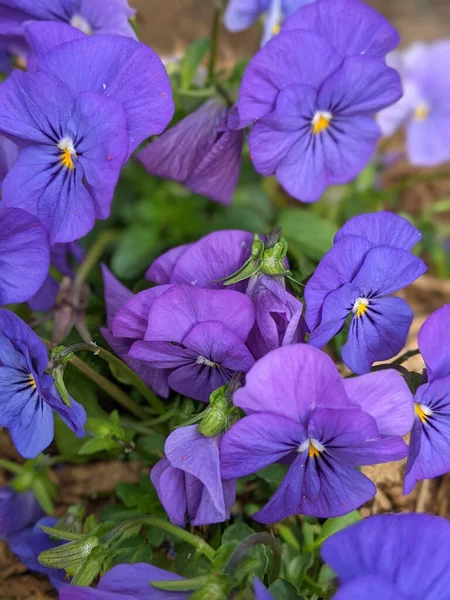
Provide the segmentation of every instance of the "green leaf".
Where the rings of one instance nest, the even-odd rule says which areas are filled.
[[[298,551],[302,549],[299,541],[291,529],[285,525],[284,526],[281,522],[277,527],[280,537],[290,546]]]
[[[314,561],[314,555],[309,552],[303,552],[296,555],[289,563],[286,568],[286,574],[287,578],[291,583],[297,587],[300,587],[304,579],[304,577],[309,568],[313,565]]]
[[[150,456],[160,458],[164,455],[164,447],[166,438],[163,434],[158,432],[154,432],[153,434],[145,436],[140,436],[136,442],[136,446],[140,453],[144,453]]]
[[[310,210],[299,208],[287,208],[280,213],[277,224],[282,230],[282,234],[289,244],[289,250],[295,249],[299,252],[312,260],[319,261],[323,256],[331,247],[333,243],[333,238],[337,230],[336,225],[318,216]]]
[[[361,516],[359,512],[355,510],[343,516],[329,519],[325,522],[321,529],[320,535],[316,540],[314,545],[317,546],[321,545],[328,537],[352,524],[357,522],[361,520]]]
[[[115,549],[121,552],[114,560],[115,565],[123,563],[129,564],[144,563],[150,563],[152,559],[152,553],[153,555],[152,546],[143,535],[138,535],[124,540]]]
[[[210,42],[209,38],[203,38],[193,42],[186,50],[180,64],[181,84],[182,89],[188,89],[191,85],[192,81],[196,74],[199,66],[201,62],[210,48]]]
[[[134,225],[127,229],[123,230],[116,249],[113,255],[111,263],[112,269],[119,279],[131,279],[141,274],[149,265],[152,260],[159,251],[160,247],[160,241],[158,237],[158,229],[150,226]]]
[[[89,455],[97,453],[103,451],[111,449],[111,442],[109,439],[101,438],[92,438],[84,442],[78,452],[81,455]]]
[[[241,542],[249,536],[256,532],[246,524],[242,522],[231,525],[225,530],[222,536],[221,544],[223,545],[227,544],[231,542]]]
[[[271,487],[278,489],[281,484],[288,469],[287,465],[276,464],[272,464],[258,471],[256,475],[271,485]]]
[[[304,598],[303,596],[299,595],[295,586],[289,582],[283,579],[279,579],[270,586],[269,591],[272,595],[275,600],[300,600]]]

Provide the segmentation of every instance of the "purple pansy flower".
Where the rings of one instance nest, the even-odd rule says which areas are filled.
[[[191,592],[164,591],[151,586],[151,582],[164,581],[180,581],[184,578],[176,574],[145,563],[131,564],[122,564],[114,567],[103,576],[95,589],[91,587],[81,587],[68,585],[61,588],[59,595],[59,600],[149,600],[187,600]]]
[[[94,38],[86,37],[59,45],[44,54],[35,49],[39,56],[37,73],[13,73],[0,88],[0,131],[22,147],[17,161],[6,176],[2,188],[4,206],[18,206],[39,217],[49,232],[51,243],[73,241],[91,230],[96,218],[107,218],[121,166],[137,145],[150,135],[161,133],[173,114],[173,105],[168,76],[160,60],[155,53],[144,45],[124,37],[100,36]],[[37,38],[42,25],[36,22],[33,26]]]
[[[450,525],[448,521],[439,517],[421,514],[375,515],[336,533],[324,542],[321,552],[322,557],[337,574],[341,587],[332,600],[359,600],[363,598],[369,600],[434,600],[439,598],[443,600],[449,598],[450,580]]]
[[[236,491],[236,481],[222,481],[221,477],[219,452],[220,436],[206,437],[197,431],[197,425],[177,428],[168,437],[165,444],[165,457],[154,466],[151,472],[151,478],[163,506],[172,522],[184,526],[187,521],[197,526],[223,522],[229,518],[231,507],[235,501]]]
[[[426,366],[428,382],[419,387],[415,396],[415,412],[416,416],[414,426],[411,432],[410,443],[405,479],[405,494],[410,493],[417,481],[442,475],[450,471],[450,304],[446,304],[431,315],[422,326],[419,332],[418,345]]]
[[[225,100],[217,98],[208,101],[195,111],[174,126],[140,152],[137,157],[150,174],[173,180],[183,184],[194,192],[226,205],[231,203],[239,178],[242,148],[244,140],[244,132],[230,129],[227,122],[229,110]]]
[[[391,380],[390,390],[384,390],[383,406],[388,405],[389,396],[410,410],[409,423],[399,419],[404,411],[396,413],[389,436],[382,434],[375,418],[352,401],[355,390],[348,392],[332,360],[325,354],[310,346],[299,344],[277,349],[259,360],[246,376],[246,385],[235,393],[233,400],[235,405],[243,409],[248,415],[226,432],[221,443],[222,478],[229,479],[244,476],[277,462],[289,463],[289,469],[280,487],[266,506],[252,516],[261,523],[272,523],[298,513],[324,518],[343,515],[359,507],[376,493],[376,487],[355,467],[398,460],[406,456],[407,448],[401,437],[412,420],[412,397],[401,376]],[[379,377],[360,381],[358,393],[369,396],[377,403],[382,386],[371,387],[383,374],[376,373]]]
[[[19,147],[13,142],[4,136],[0,136],[0,184],[6,176],[9,171],[16,161],[19,153]]]
[[[71,259],[80,264],[84,257],[84,252],[80,245],[74,242],[63,244],[55,244],[50,250],[50,264],[54,267],[64,276],[69,277],[73,277],[73,269],[71,263]],[[49,273],[43,284],[33,297],[28,302],[30,308],[35,311],[46,312],[52,309],[55,305],[59,288],[59,282]]]
[[[59,589],[66,581],[66,575],[64,570],[45,567],[38,561],[38,555],[45,550],[51,549],[64,543],[62,540],[57,541],[50,538],[48,534],[41,529],[41,526],[54,527],[57,525],[57,519],[49,517],[44,517],[39,520],[31,527],[15,534],[8,538],[8,543],[12,552],[17,555],[20,560],[26,567],[32,571],[42,573],[48,576],[55,588]]]
[[[54,431],[53,410],[57,413],[70,428],[81,438],[84,434],[84,426],[86,415],[84,408],[72,399],[70,407],[63,403],[56,390],[53,378],[45,373],[48,361],[48,355],[45,346],[38,336],[15,314],[5,309],[0,309],[0,425],[8,429],[18,452],[26,458],[34,458],[52,442]]]
[[[13,208],[0,208],[0,305],[22,302],[31,298],[41,286],[45,279],[49,268],[49,248],[46,231],[37,218],[22,210]]]
[[[0,539],[5,539],[26,529],[45,514],[32,491],[27,491],[22,493],[18,493],[8,486],[0,486]]]
[[[253,585],[255,596],[255,600],[274,600],[273,596],[272,595],[263,584],[260,579],[256,577],[254,581]]]
[[[135,341],[128,355],[134,359],[145,361],[153,367],[171,371],[168,380],[169,386],[176,391],[197,400],[208,402],[211,393],[228,382],[236,371],[246,372],[255,361],[245,343],[254,322],[255,314],[251,300],[243,294],[230,290],[209,290],[191,286],[173,285],[168,289],[164,290],[153,303],[148,314],[147,329],[143,341]],[[120,310],[113,324],[113,333],[118,336],[127,326],[119,327],[116,321],[121,317]]]
[[[146,329],[146,323],[145,318],[137,319],[135,313],[127,313],[129,318],[127,322],[127,336],[123,337],[112,333],[113,322],[117,314],[127,303],[133,299],[133,294],[124,286],[118,281],[105,265],[102,265],[102,269],[106,309],[107,313],[107,326],[100,329],[105,339],[117,355],[145,381],[150,388],[161,396],[167,398],[169,394],[169,388],[167,382],[167,374],[162,369],[155,369],[141,361],[134,360],[129,357],[128,353],[133,343],[138,339],[143,339]],[[130,330],[128,326],[131,325],[130,319],[133,319],[134,326],[133,330],[133,337],[130,339]],[[143,324],[140,330],[139,338],[135,327],[139,328],[139,324]],[[154,295],[153,291],[148,290],[148,294],[145,290],[142,294],[150,295]]]
[[[398,353],[404,345],[413,317],[411,309],[403,299],[390,295],[410,284],[426,271],[426,264],[408,251],[421,235],[415,229],[399,217],[388,217],[389,213],[380,213],[378,217],[374,215],[362,215],[336,235],[336,243],[321,261],[305,288],[306,312],[306,323],[311,333],[309,343],[321,348],[344,327],[347,318],[351,316],[348,340],[342,350],[342,358],[349,368],[359,374],[370,371],[373,362],[390,359]],[[386,231],[383,232],[382,220],[386,218]]]
[[[297,30],[283,33],[272,40],[252,59],[243,77],[238,104],[240,125],[245,126],[255,122],[249,137],[250,152],[256,170],[266,176],[275,174],[283,187],[294,197],[305,202],[315,202],[329,185],[346,183],[354,179],[366,165],[373,154],[381,132],[373,116],[376,112],[398,100],[403,95],[398,74],[377,57],[365,56],[351,56],[343,59],[328,40],[315,33]]]
[[[248,28],[258,19],[265,14],[264,29],[261,44],[262,46],[272,37],[280,32],[282,22],[300,8],[315,1],[313,0],[230,0],[227,6],[224,16],[224,23],[226,28],[232,32],[237,32]]]
[[[135,14],[135,10],[130,7],[127,0],[104,0],[100,2],[96,0],[41,0],[37,2],[33,0],[0,0],[0,36],[23,36],[23,23],[31,21],[40,21],[64,23],[88,35],[108,34],[131,37],[136,39],[136,35],[128,19]]]
[[[429,44],[417,43],[406,50],[391,57],[391,64],[395,65],[402,77],[405,92],[403,98],[397,103],[381,112],[378,117],[378,121],[385,135],[391,135],[402,126],[406,126],[407,155],[413,165],[430,166],[436,165],[450,160],[450,152],[447,141],[450,134],[450,103],[448,95],[450,84],[450,74],[447,68],[450,58],[450,41],[442,40]]]
[[[353,56],[364,56],[384,59],[387,53],[395,49],[400,41],[399,34],[384,16],[360,0],[316,0],[316,2],[297,11],[287,20],[283,27],[282,32],[301,29],[319,34],[333,45],[335,49],[342,57]]]

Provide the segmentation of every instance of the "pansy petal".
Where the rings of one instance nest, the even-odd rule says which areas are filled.
[[[71,430],[75,433],[77,437],[84,437],[85,434],[84,427],[86,420],[86,412],[83,406],[72,398],[70,399],[71,403],[70,407],[65,404],[60,398],[52,382],[50,387],[46,390],[44,398],[47,403],[61,418]]]
[[[88,37],[58,46],[43,56],[39,61],[39,71],[52,74],[62,79],[76,97],[86,91],[101,93],[121,102],[127,116],[127,126],[129,137],[128,156],[143,141],[151,135],[161,134],[171,119],[174,111],[170,82],[163,64],[155,52],[146,46],[129,38],[109,36]],[[77,65],[77,68],[67,69],[67,65]]]
[[[146,272],[146,279],[156,284],[160,285],[169,284],[171,280],[172,273],[179,259],[183,254],[191,245],[189,244],[182,245],[172,248],[157,258],[150,266]]]
[[[44,228],[37,218],[20,209],[9,208],[0,210],[0,305],[25,301],[32,297],[39,289],[43,283],[48,273],[50,252],[46,233]]]
[[[46,370],[48,362],[48,353],[44,344],[38,335],[19,317],[14,313],[5,309],[0,309],[0,332],[6,337],[14,341],[16,345],[21,344],[26,348],[35,369],[38,374],[42,374]]]
[[[244,342],[254,322],[255,315],[253,305],[250,299],[243,294],[230,290],[212,290],[199,288],[194,286],[174,285],[164,292],[154,303],[150,311],[145,339],[149,341],[169,341],[181,343],[190,330],[199,323],[207,321],[217,321],[228,327],[232,331]],[[171,314],[171,319],[167,320],[167,314]]]
[[[177,525],[184,526],[186,519],[186,504],[185,475],[183,471],[172,466],[165,456],[151,469],[151,480],[157,492],[159,498],[171,521]]]
[[[360,600],[362,597],[365,600],[378,600],[381,598],[384,600],[409,600],[406,596],[400,593],[396,586],[380,577],[371,576],[361,577],[353,581],[346,584],[337,591],[333,596],[333,600]]]
[[[419,230],[403,217],[394,213],[387,211],[380,211],[380,212],[358,215],[347,221],[336,234],[333,241],[336,243],[344,237],[348,235],[357,235],[363,237],[368,240],[376,246],[389,246],[405,250],[410,250],[421,240],[422,236]]]
[[[53,421],[52,409],[46,402],[39,398],[36,390],[33,395],[23,406],[15,421],[11,422],[9,426],[9,430],[14,444],[18,452],[25,458],[31,459],[35,457],[49,446],[53,439],[54,428]]]
[[[135,341],[132,345],[128,353],[130,357],[136,360],[144,362],[157,369],[170,369],[188,365],[194,362],[196,358],[193,352],[180,345],[174,344],[167,342],[157,342]]]
[[[171,283],[183,283],[211,289],[223,289],[223,284],[221,280],[231,275],[241,268],[250,256],[253,237],[252,233],[236,230],[225,230],[211,233],[205,236],[195,243],[190,245],[181,255],[174,266],[171,277]],[[248,282],[243,282],[230,287],[235,290],[244,292]]]
[[[419,348],[427,368],[428,378],[430,381],[450,375],[450,304],[446,304],[430,315],[422,326],[419,332],[418,341]]]
[[[319,326],[313,330],[308,340],[308,343],[320,348],[324,346],[329,341],[343,329],[346,320],[352,309],[355,299],[351,284],[347,283],[338,289],[329,293],[326,297],[322,307],[321,322]]]
[[[107,324],[110,329],[117,313],[122,306],[133,297],[133,293],[121,283],[108,268],[105,264],[101,264],[101,269],[102,273],[107,317]]]
[[[364,375],[343,380],[343,384],[350,401],[372,416],[375,420],[380,434],[385,436],[394,435],[402,436],[407,434],[412,428],[414,421],[414,406],[412,394],[403,377],[396,371],[388,369],[382,372],[375,372]]]
[[[325,254],[305,288],[306,313],[305,317],[309,330],[313,331],[320,323],[322,306],[327,295],[334,290],[338,289],[344,284],[352,281],[359,270],[369,250],[374,247],[372,243],[358,236],[350,235],[338,242]]]
[[[286,35],[278,36],[269,41],[252,59],[244,74],[238,102],[238,109],[241,127],[245,127],[261,118],[274,110],[277,96],[281,89],[296,83],[310,85],[318,89],[322,83],[340,64],[342,59],[326,39],[315,33],[300,31],[288,31]]]
[[[271,413],[263,412],[245,417],[236,423],[223,437],[220,445],[221,471],[224,479],[233,479],[253,473],[269,465],[278,461],[283,457],[297,449],[306,438],[305,431],[301,425],[288,418]]]
[[[367,312],[361,317],[354,316],[350,324],[348,340],[342,348],[342,357],[346,365],[356,374],[363,374],[369,372],[373,362],[388,360],[396,355],[404,346],[414,314],[403,299],[394,297],[387,297],[379,299],[371,300]]]
[[[424,121],[413,120],[406,129],[406,140],[408,152],[408,158],[412,165],[419,166],[435,166],[448,161],[450,158],[450,153],[446,142],[450,134],[450,126],[447,111],[441,111],[437,110],[431,113]]]
[[[227,383],[231,379],[232,375],[229,371],[216,368],[211,368],[201,364],[196,364],[193,360],[192,363],[178,368],[171,372],[168,378],[168,383],[171,388],[179,393],[203,402],[208,402],[212,392]]]
[[[157,286],[140,292],[128,300],[119,310],[113,320],[112,329],[114,336],[138,340],[143,339],[148,325],[148,316],[151,308],[156,299],[167,290],[171,286],[166,285],[162,286]]]
[[[330,357],[316,348],[305,344],[295,344],[276,349],[258,360],[246,376],[246,385],[234,394],[233,402],[247,413],[266,412],[278,414],[305,425],[311,413],[318,407],[346,408],[351,406],[345,392],[337,369]]]
[[[255,595],[255,600],[273,600],[273,597],[258,577],[255,577],[253,584]]]
[[[328,40],[342,56],[362,55],[383,58],[399,44],[400,39],[398,33],[388,20],[374,9],[359,0],[320,0],[298,11],[285,22],[283,32],[299,29],[316,32]]]
[[[230,0],[227,6],[224,16],[224,24],[227,30],[233,32],[241,31],[248,28],[254,23],[267,7],[267,1],[261,0]]]
[[[46,21],[42,22],[36,21],[28,21],[23,24],[23,31],[25,38],[31,49],[31,51],[27,59],[27,71],[37,71],[38,65],[39,57],[55,47],[65,43],[85,37],[85,34],[80,30],[65,23],[59,23],[52,21]]]

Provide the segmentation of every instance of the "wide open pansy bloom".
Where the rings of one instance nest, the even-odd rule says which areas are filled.
[[[146,600],[150,598],[154,600],[187,600],[192,592],[171,592],[152,587],[150,582],[165,581],[178,581],[184,578],[170,571],[167,571],[146,563],[137,563],[135,564],[121,564],[114,567],[102,577],[96,588],[66,585],[61,588],[59,595],[59,600]]]
[[[81,0],[41,0],[37,2],[33,0],[0,0],[0,36],[10,37],[23,35],[23,23],[31,21],[41,21],[63,23],[71,26],[87,35],[110,34],[131,37],[136,39],[136,35],[128,19],[136,13],[129,5],[127,0]]]
[[[232,32],[236,32],[244,30],[248,28],[257,20],[264,15],[264,29],[261,44],[262,46],[275,35],[279,33],[284,20],[300,8],[315,1],[313,0],[229,0],[224,16],[224,23],[226,28]]]
[[[53,378],[45,373],[48,361],[48,355],[45,346],[38,336],[16,315],[4,309],[0,309],[0,425],[8,429],[18,452],[26,458],[34,458],[48,446],[53,440],[54,427],[53,410],[57,413],[70,428],[81,438],[84,434],[84,426],[86,415],[84,408],[72,399],[70,407],[63,403],[56,390]]]
[[[18,493],[8,486],[0,486],[0,539],[5,539],[28,528],[44,515],[44,512],[40,506],[33,492],[29,491]]]
[[[330,565],[337,574],[341,587],[332,600],[358,600],[362,598],[370,600],[427,600],[448,599],[450,586],[450,525],[448,521],[439,517],[421,514],[391,514],[387,515],[375,515],[336,533],[324,542],[321,552],[323,560]]]
[[[398,421],[388,435],[381,434],[386,424],[377,425],[378,415],[373,416],[354,403],[352,396],[366,395],[377,403],[379,391],[383,393],[382,407],[389,406],[389,393],[410,411],[406,426],[412,422],[412,399],[401,376],[392,380],[390,389],[382,391],[377,378],[366,379],[360,382],[360,389],[347,391],[332,360],[319,350],[301,343],[277,349],[259,360],[246,376],[246,385],[235,393],[233,402],[248,414],[227,432],[221,442],[221,462],[223,479],[232,479],[253,473],[273,463],[281,462],[289,464],[289,469],[280,487],[265,507],[252,516],[261,523],[272,523],[298,513],[324,518],[343,515],[359,507],[376,493],[376,487],[356,467],[398,460],[405,456],[407,448],[398,432],[405,432],[405,423]],[[401,410],[394,419],[401,419]]]
[[[0,208],[0,305],[22,302],[28,300],[39,290],[47,275],[49,267],[49,245],[45,229],[36,217],[22,210],[13,208]]]
[[[232,130],[228,125],[228,116],[229,110],[226,102],[218,97],[208,101],[194,112],[186,117],[139,153],[137,157],[149,173],[163,178],[172,179],[183,184],[194,192],[226,205],[231,203],[239,178],[242,150],[244,139],[244,131]]]
[[[168,380],[169,386],[176,391],[197,400],[208,402],[211,393],[228,382],[236,371],[246,372],[255,362],[245,343],[254,322],[255,314],[251,300],[243,294],[230,290],[209,290],[192,286],[172,285],[160,295],[153,303],[148,314],[147,330],[142,341],[135,342],[128,353],[131,358],[147,362],[152,367],[171,371]],[[113,324],[114,335],[118,331],[116,322],[120,317],[120,310]]]
[[[147,314],[140,318],[133,310],[133,294],[117,280],[106,266],[102,264],[102,270],[107,317],[107,327],[100,328],[102,335],[117,355],[146,382],[149,387],[160,396],[167,397],[169,393],[169,388],[167,382],[167,374],[162,370],[153,368],[141,361],[133,360],[127,355],[134,341],[143,339],[147,324],[146,317],[151,303],[147,304]],[[114,335],[112,331],[114,319],[120,310],[128,305],[121,314],[121,318],[117,320],[116,332],[122,324],[122,333],[125,329],[126,335]],[[149,290],[143,292],[147,297],[152,296],[156,298],[155,292]],[[144,304],[139,303],[139,307],[143,308]]]
[[[73,241],[91,230],[96,218],[104,219],[108,216],[115,186],[123,163],[140,142],[150,135],[160,133],[171,119],[173,108],[169,81],[162,63],[152,50],[128,38],[107,36],[86,37],[60,45],[43,54],[39,54],[38,73],[13,73],[0,88],[0,106],[4,118],[0,118],[0,131],[22,147],[19,157],[3,182],[2,190],[4,206],[18,206],[39,217],[49,232],[51,243]],[[41,24],[33,25],[37,40]]]
[[[197,425],[175,429],[168,437],[165,444],[165,457],[152,468],[151,479],[157,491],[160,500],[173,523],[184,526],[187,521],[196,526],[223,522],[229,518],[231,505],[235,502],[236,490],[235,481],[222,481],[221,477],[219,452],[220,436],[206,437],[197,431]]]
[[[399,34],[384,16],[360,0],[316,0],[316,2],[297,11],[285,22],[282,31],[301,30],[315,32],[330,42],[341,56],[364,56],[384,59],[387,53],[395,49],[400,41]]]
[[[384,239],[375,227],[371,243],[363,227],[362,233],[365,237],[352,234],[365,222],[362,216],[349,235],[340,236],[333,247],[324,257],[305,288],[306,312],[306,322],[311,332],[309,343],[321,347],[342,330],[348,318],[351,317],[348,340],[342,350],[342,358],[349,368],[359,374],[370,371],[373,362],[390,359],[398,353],[404,345],[412,320],[412,311],[404,300],[392,296],[393,293],[410,284],[426,271],[426,265],[408,251],[394,246],[396,242],[392,241],[390,245],[374,245]],[[397,233],[397,246],[406,245],[415,238],[413,228],[400,228]],[[369,216],[369,223],[374,220]]]
[[[418,388],[415,397],[415,423],[410,435],[410,445],[405,478],[405,493],[409,493],[417,481],[442,475],[450,471],[450,304],[446,304],[431,315],[422,326],[419,332],[418,345],[426,366],[428,382]]]
[[[385,135],[391,135],[398,129],[406,125],[406,136],[407,156],[413,165],[428,166],[436,165],[450,160],[450,152],[447,141],[450,134],[450,101],[448,95],[450,84],[450,75],[447,68],[450,58],[450,41],[442,40],[430,44],[418,43],[406,50],[392,56],[391,63],[397,66],[402,77],[405,92],[403,98],[397,103],[378,114],[378,121]]]
[[[328,40],[314,33],[298,30],[284,33],[272,40],[252,59],[244,75],[238,105],[241,126],[257,121],[250,132],[249,143],[252,160],[257,171],[266,176],[275,175],[287,192],[297,199],[306,202],[315,202],[328,186],[350,182],[361,172],[372,156],[381,133],[373,116],[376,112],[398,100],[402,94],[400,80],[397,73],[378,58],[367,56],[351,56],[343,60]]]

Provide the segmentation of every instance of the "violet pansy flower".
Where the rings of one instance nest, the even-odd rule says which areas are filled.
[[[411,433],[408,459],[406,467],[405,482],[405,494],[410,493],[417,481],[442,475],[450,471],[450,304],[446,304],[431,315],[422,326],[419,332],[418,345],[426,366],[427,382],[419,387],[415,396],[415,423]]]
[[[151,478],[163,506],[173,523],[184,526],[187,521],[197,526],[223,522],[229,518],[231,505],[235,502],[236,490],[235,481],[222,481],[221,477],[219,452],[220,436],[206,437],[197,431],[197,425],[177,428],[168,437],[165,444],[165,458],[161,459],[152,469]]]
[[[0,539],[7,539],[11,536],[25,530],[36,522],[40,518],[45,514],[32,491],[26,491],[22,493],[18,493],[8,486],[0,486]]]
[[[373,117],[376,112],[398,100],[402,93],[400,81],[397,73],[378,58],[367,56],[350,56],[343,60],[328,40],[315,33],[298,30],[283,33],[269,42],[251,61],[243,77],[238,104],[239,117],[241,126],[256,122],[249,135],[250,153],[256,170],[266,176],[275,175],[287,192],[297,199],[306,202],[316,202],[328,186],[350,182],[361,172],[372,156],[381,133]]]
[[[348,340],[342,350],[342,358],[349,368],[358,374],[369,372],[374,361],[389,360],[403,348],[413,318],[412,311],[403,299],[391,296],[393,293],[410,284],[426,271],[426,264],[408,251],[421,238],[417,230],[400,217],[385,212],[378,215],[362,215],[344,227],[342,233],[338,232],[335,245],[323,258],[305,288],[306,312],[306,322],[311,333],[308,343],[321,347],[343,329],[348,317],[351,317]],[[383,218],[387,229],[383,232]]]
[[[153,303],[148,314],[147,329],[143,341],[135,341],[129,353],[130,358],[144,361],[152,367],[171,371],[168,381],[170,387],[180,393],[208,403],[211,392],[229,382],[236,371],[246,372],[255,361],[245,343],[254,322],[255,314],[251,300],[243,294],[230,290],[209,290],[192,286],[173,285],[161,293]],[[118,327],[116,323],[121,316],[120,310],[113,324],[113,334],[118,335]],[[172,318],[167,319],[168,313]]]
[[[262,46],[275,35],[279,33],[284,20],[302,7],[315,1],[313,0],[230,0],[225,11],[224,18],[225,27],[232,32],[236,32],[244,30],[250,27],[260,17],[264,16],[264,30],[261,42]]]
[[[403,52],[394,53],[391,58],[391,64],[395,65],[402,77],[405,93],[401,100],[378,114],[378,121],[385,135],[391,135],[399,128],[406,126],[406,144],[408,158],[412,164],[422,166],[431,166],[440,164],[450,159],[450,152],[447,141],[450,134],[450,102],[448,96],[448,90],[450,86],[450,76],[446,66],[450,59],[450,40],[441,40],[429,44],[417,43]]]
[[[430,600],[449,598],[450,580],[450,523],[441,517],[412,513],[414,514],[399,514],[375,515],[336,533],[324,542],[321,552],[322,557],[336,573],[341,587],[332,600],[358,600],[362,598],[369,600]]]
[[[72,241],[86,234],[92,228],[96,218],[104,219],[108,216],[115,186],[123,163],[140,142],[150,135],[161,133],[173,114],[173,105],[168,76],[160,60],[154,52],[142,44],[124,37],[101,36],[94,38],[86,37],[59,45],[42,54],[35,48],[38,57],[38,71],[33,73],[13,73],[0,88],[0,107],[4,118],[0,118],[0,131],[22,147],[17,161],[6,176],[2,188],[4,206],[18,206],[39,217],[48,231],[51,243]],[[36,41],[42,24],[36,23],[32,26]]]
[[[376,487],[356,467],[398,460],[406,456],[407,448],[401,437],[412,422],[412,397],[401,375],[392,380],[389,390],[384,389],[383,407],[389,406],[389,396],[404,406],[410,418],[403,420],[404,411],[398,411],[388,435],[383,435],[375,417],[352,401],[355,390],[348,392],[332,360],[319,350],[304,344],[296,344],[277,349],[260,359],[246,376],[246,385],[234,394],[233,402],[248,415],[235,424],[222,438],[221,447],[222,478],[232,479],[253,473],[273,463],[282,462],[289,464],[289,469],[280,487],[265,507],[252,516],[261,523],[273,523],[296,513],[325,518],[343,515],[359,507],[376,493]],[[374,402],[379,401],[380,384],[372,391],[371,386],[385,375],[377,373],[375,378],[362,380],[358,392],[371,397]]]
[[[48,355],[45,346],[38,336],[15,314],[5,309],[0,310],[0,425],[8,429],[18,452],[25,458],[34,458],[52,442],[54,430],[53,410],[57,413],[68,426],[79,437],[84,436],[84,426],[86,415],[84,408],[72,399],[70,407],[63,402],[56,391],[53,378],[45,373],[48,361]]]
[[[130,329],[126,325],[122,328],[126,330],[126,336],[114,335],[112,332],[113,322],[118,312],[133,298],[133,294],[124,286],[120,283],[106,266],[102,264],[102,270],[107,318],[107,327],[102,327],[100,330],[105,339],[117,355],[132,369],[141,377],[154,392],[163,397],[168,397],[169,389],[167,382],[167,374],[162,370],[153,368],[141,361],[134,360],[129,357],[128,353],[133,343],[138,339],[143,339],[146,329],[146,322],[144,317],[140,321],[134,313],[127,313],[129,318],[128,325],[131,325],[131,319],[133,320],[134,328],[132,333],[133,337],[130,337]],[[142,323],[142,327],[139,338],[135,327],[139,328],[140,323]],[[152,295],[151,291],[147,292]]]
[[[180,581],[184,578],[172,572],[164,570],[146,563],[137,563],[135,564],[121,564],[114,567],[102,577],[96,588],[67,585],[62,587],[59,593],[59,600],[143,600],[149,598],[153,600],[187,600],[191,592],[164,591],[151,586],[151,582],[164,581]]]
[[[228,107],[225,101],[219,98],[215,98],[208,101],[195,111],[183,119],[140,152],[137,157],[149,173],[167,179],[171,179],[183,184],[192,191],[226,205],[230,204],[239,179],[241,156],[244,139],[244,132],[231,129],[228,125]]]
[[[28,300],[39,290],[47,275],[49,267],[49,246],[46,232],[39,220],[34,216],[20,209],[12,208],[0,208],[0,305],[22,302]]]

